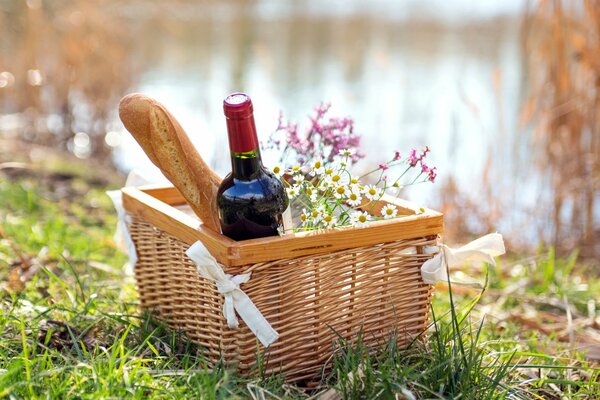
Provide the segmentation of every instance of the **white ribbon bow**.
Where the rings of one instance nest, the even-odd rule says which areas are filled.
[[[202,277],[215,283],[217,287],[218,292],[224,296],[223,313],[230,328],[238,328],[239,324],[235,313],[236,311],[248,327],[265,347],[267,347],[278,339],[279,335],[272,327],[247,295],[240,289],[239,285],[248,281],[251,277],[251,273],[237,275],[233,276],[225,273],[214,257],[208,251],[201,241],[197,241],[186,251],[186,255],[197,264],[197,271]]]
[[[499,256],[505,253],[505,248],[503,239],[501,234],[497,233],[491,233],[477,239],[457,249],[451,248],[443,244],[426,248],[426,252],[440,251],[435,256],[424,263],[421,268],[421,274],[424,282],[428,284],[434,284],[441,281],[447,281],[449,280],[445,266],[447,265],[448,269],[462,264],[470,260],[486,262],[495,266],[496,265],[494,257]],[[480,286],[479,284],[466,283],[461,284]]]

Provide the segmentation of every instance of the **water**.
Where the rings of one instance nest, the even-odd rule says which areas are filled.
[[[102,135],[111,146],[122,142],[114,151],[115,163],[125,172],[136,169],[160,181],[160,174],[119,122],[116,113],[118,97],[132,91],[142,92],[164,103],[179,120],[209,164],[223,176],[230,169],[222,104],[223,97],[234,91],[246,91],[253,98],[259,135],[264,141],[275,128],[279,112],[304,126],[313,107],[323,101],[333,103],[332,114],[354,117],[356,131],[363,134],[363,151],[369,156],[356,167],[363,171],[391,157],[396,149],[405,155],[413,148],[431,147],[430,162],[438,166],[438,183],[416,186],[402,195],[413,201],[445,212],[449,237],[497,230],[531,243],[548,238],[551,225],[540,204],[550,202],[545,173],[533,163],[531,136],[518,122],[527,85],[519,30],[526,2],[519,0],[490,2],[415,0],[339,1],[295,1],[253,0],[152,2],[111,0],[110,7],[95,2],[75,1],[66,3],[14,2],[0,8],[1,31],[0,54],[4,61],[0,77],[0,130],[28,137],[45,129],[48,139],[55,135],[69,139],[68,146],[77,156],[88,157],[90,147],[103,148]],[[265,153],[266,164],[273,164],[277,155]]]
[[[332,102],[334,114],[353,116],[357,131],[363,134],[363,150],[369,157],[357,168],[366,168],[388,159],[396,148],[405,154],[413,147],[431,146],[431,160],[439,169],[439,184],[420,185],[405,193],[411,200],[433,207],[441,207],[440,187],[451,175],[461,191],[483,203],[494,197],[498,207],[510,209],[492,227],[501,230],[514,230],[525,212],[539,200],[542,180],[518,173],[527,161],[527,144],[522,144],[518,119],[521,106],[522,78],[519,26],[523,13],[523,2],[516,1],[474,5],[466,1],[455,2],[452,7],[436,2],[347,2],[328,2],[308,1],[293,3],[260,1],[254,2],[188,7],[163,14],[162,27],[149,36],[153,43],[151,62],[147,54],[136,54],[144,68],[132,88],[162,101],[180,121],[210,165],[223,175],[229,170],[225,126],[221,107],[223,96],[233,91],[245,91],[253,97],[259,136],[264,140],[275,129],[279,112],[302,125],[314,106],[322,101]],[[116,160],[122,169],[152,170],[151,164],[128,135],[116,154]],[[539,234],[536,226],[525,233],[530,239]],[[526,189],[515,194],[514,185],[523,185]],[[129,13],[139,15],[139,10],[129,9]],[[267,164],[275,157],[267,153]]]

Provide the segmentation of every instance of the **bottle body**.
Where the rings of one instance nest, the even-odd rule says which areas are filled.
[[[290,204],[282,183],[276,176],[265,168],[262,164],[252,113],[252,106],[249,98],[242,94],[234,94],[225,99],[224,109],[227,121],[232,167],[232,172],[223,179],[217,194],[217,202],[219,210],[219,217],[223,234],[235,240],[241,240],[278,235],[278,229],[283,228],[283,215]],[[232,101],[232,96],[237,96]]]
[[[223,234],[235,240],[242,240],[254,238],[278,235],[278,229],[284,225],[282,216],[289,204],[282,184],[276,177],[262,168],[250,179],[239,179],[230,174],[223,180],[218,192],[218,203],[220,215],[221,227]]]

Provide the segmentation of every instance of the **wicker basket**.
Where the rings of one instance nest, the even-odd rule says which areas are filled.
[[[235,363],[242,373],[249,372],[262,352],[267,372],[283,372],[289,381],[318,378],[330,358],[340,335],[352,341],[360,331],[366,346],[385,342],[393,332],[397,335],[400,346],[404,346],[427,327],[432,287],[423,283],[419,268],[432,254],[423,254],[422,247],[435,244],[443,228],[443,215],[435,211],[419,208],[391,197],[384,200],[395,203],[406,217],[372,223],[368,228],[339,230],[309,235],[290,235],[237,242],[203,227],[197,218],[175,207],[185,202],[175,188],[123,188],[123,205],[132,219],[129,228],[138,253],[135,274],[142,308],[151,310],[174,329],[182,331],[205,350],[208,357],[213,363],[222,357],[225,361]],[[229,329],[222,313],[223,299],[213,283],[198,276],[195,264],[183,253],[196,240],[201,241],[230,274],[253,272],[250,281],[242,285],[243,290],[281,336],[265,351],[242,320],[238,329]]]

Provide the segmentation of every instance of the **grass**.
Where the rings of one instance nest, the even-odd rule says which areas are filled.
[[[123,271],[125,259],[111,240],[116,221],[109,198],[103,193],[108,186],[74,169],[44,166],[44,170],[60,168],[49,175],[32,166],[17,173],[0,173],[0,281],[5,286],[0,293],[0,398],[199,398],[203,399],[236,398],[271,399],[284,398],[359,399],[363,398],[502,399],[591,399],[600,398],[600,372],[595,355],[577,348],[584,342],[599,350],[600,336],[597,309],[600,281],[594,265],[579,265],[576,254],[558,259],[552,250],[540,250],[536,256],[513,262],[505,262],[488,272],[489,284],[485,292],[459,287],[439,287],[432,309],[433,323],[425,346],[416,342],[408,349],[397,349],[393,336],[375,352],[359,339],[351,344],[340,340],[331,372],[325,375],[319,388],[306,389],[287,384],[280,376],[241,377],[220,365],[208,367],[199,348],[139,311],[132,277]]]

